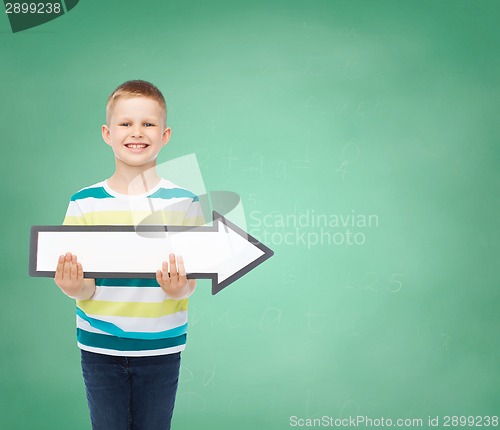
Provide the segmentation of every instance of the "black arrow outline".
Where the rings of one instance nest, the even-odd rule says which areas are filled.
[[[156,225],[124,226],[109,225],[87,226],[31,226],[30,238],[29,275],[33,277],[55,277],[55,271],[37,271],[36,266],[38,247],[38,232],[85,231],[127,232],[134,231],[140,233],[177,232],[185,232],[189,231],[200,232],[219,232],[219,224],[217,220],[224,225],[225,229],[229,228],[245,239],[263,252],[264,254],[242,268],[235,273],[219,283],[217,272],[197,273],[191,273],[187,274],[187,278],[192,279],[212,279],[212,295],[216,294],[274,255],[274,251],[234,224],[217,212],[213,210],[212,214],[213,220],[213,226],[176,226]],[[133,272],[127,273],[119,272],[84,272],[84,276],[88,278],[140,278],[155,279],[155,273]]]

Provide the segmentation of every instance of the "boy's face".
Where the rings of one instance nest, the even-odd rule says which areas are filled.
[[[128,97],[118,99],[112,109],[108,124],[102,126],[102,136],[106,143],[112,147],[117,165],[138,167],[143,166],[152,167],[160,150],[168,141],[170,137],[170,128],[165,127],[164,112],[157,101],[144,97]]]

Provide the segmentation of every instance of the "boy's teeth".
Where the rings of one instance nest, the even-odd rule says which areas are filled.
[[[126,145],[127,147],[135,149],[141,149],[146,147],[148,145],[142,144],[130,144]]]

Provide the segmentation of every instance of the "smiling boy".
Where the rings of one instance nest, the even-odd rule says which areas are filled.
[[[82,265],[75,256],[69,252],[59,257],[54,281],[67,296],[76,299],[77,327],[77,343],[81,350],[81,362],[93,430],[162,430],[169,429],[173,411],[180,367],[180,354],[186,342],[188,297],[195,291],[195,281],[187,279],[182,257],[171,254],[158,270],[155,279],[85,279]],[[202,225],[204,221],[199,200],[194,194],[157,175],[156,160],[160,150],[169,142],[171,131],[166,125],[166,105],[162,93],[149,82],[134,80],[120,85],[108,98],[106,110],[106,124],[102,126],[102,138],[113,150],[115,161],[115,173],[108,179],[83,189],[72,195],[64,221],[64,225],[136,225],[140,223],[179,225]]]

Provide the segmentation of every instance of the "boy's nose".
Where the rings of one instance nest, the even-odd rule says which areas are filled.
[[[142,130],[140,127],[137,127],[132,130],[131,136],[135,138],[144,136],[143,135]]]

